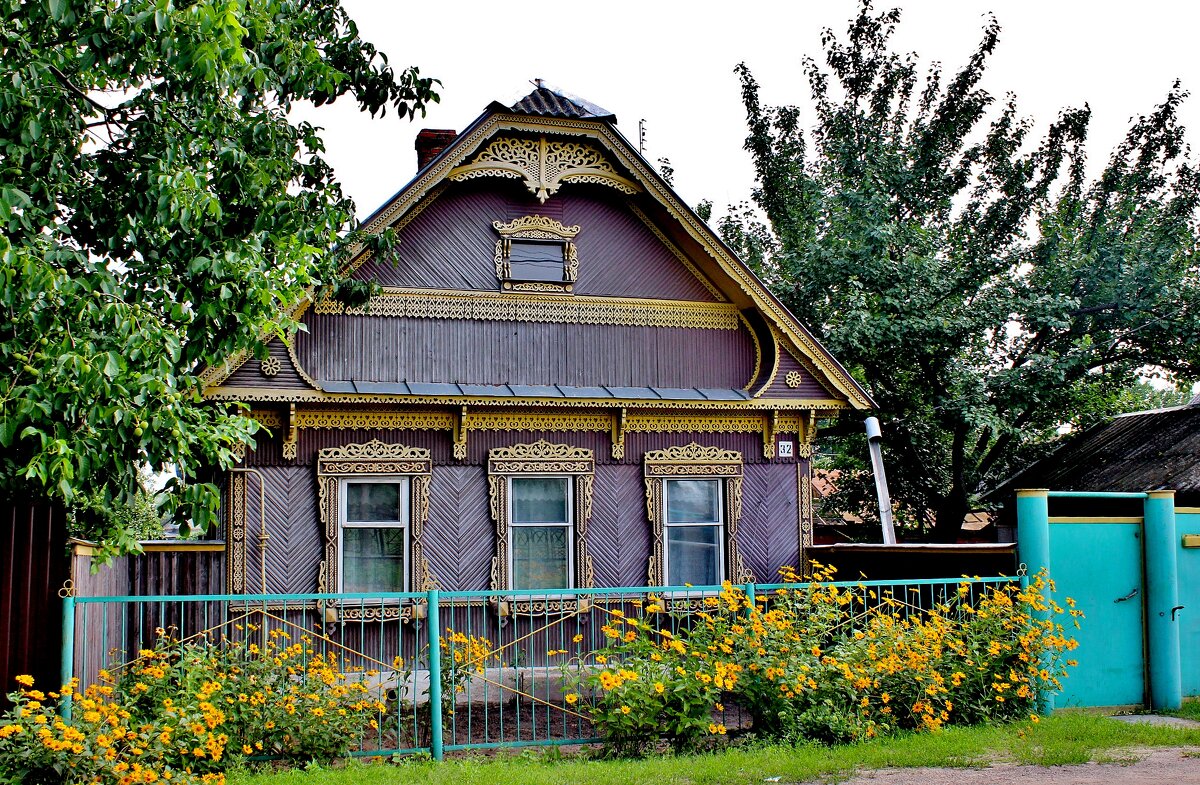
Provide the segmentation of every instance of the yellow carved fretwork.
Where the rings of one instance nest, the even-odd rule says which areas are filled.
[[[566,182],[602,184],[628,194],[636,194],[642,190],[641,186],[619,174],[597,146],[583,142],[550,140],[544,135],[535,139],[508,137],[499,137],[490,143],[469,163],[452,169],[448,176],[449,180],[458,181],[490,176],[522,180],[528,189],[543,203]]]

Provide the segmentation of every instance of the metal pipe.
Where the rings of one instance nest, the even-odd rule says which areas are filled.
[[[896,539],[891,504],[881,450],[881,428],[878,419],[874,417],[868,417],[865,421],[865,425],[873,473],[875,481],[884,544],[891,545],[896,544]]]

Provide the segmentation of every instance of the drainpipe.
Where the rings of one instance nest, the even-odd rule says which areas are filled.
[[[868,442],[880,513],[880,519],[884,544],[895,545],[896,543],[891,504],[881,451],[881,430],[879,420],[873,416],[865,419],[865,425]]]

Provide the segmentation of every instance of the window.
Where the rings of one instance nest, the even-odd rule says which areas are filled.
[[[510,281],[532,281],[561,282],[565,281],[566,242],[560,241],[511,240],[509,246],[505,278]]]
[[[366,443],[321,449],[317,456],[318,506],[323,538],[323,555],[317,579],[319,593],[423,591],[439,587],[424,553],[422,533],[429,515],[429,490],[432,468],[429,450],[374,440]],[[414,617],[412,603],[363,603],[356,601],[341,604],[331,601],[321,603],[328,620],[408,620]]]
[[[570,477],[512,477],[510,481],[510,582],[513,589],[559,589],[572,587],[571,553],[572,527]]]
[[[742,457],[738,452],[693,444],[647,452],[644,459],[647,508],[652,533],[652,552],[649,564],[648,586],[711,586],[730,580],[741,583],[755,580],[743,563],[736,538],[741,507]]]
[[[500,236],[496,243],[494,256],[495,274],[502,288],[507,291],[520,292],[546,292],[571,293],[580,267],[574,238],[580,230],[580,226],[565,226],[554,219],[538,215],[527,215],[508,222],[494,221],[493,226]]]
[[[720,584],[724,577],[724,528],[721,480],[711,479],[699,480],[665,480],[665,497],[666,581],[669,586],[689,584],[700,586]]]
[[[587,530],[591,508],[594,461],[591,450],[543,441],[490,450],[488,461],[490,509],[496,526],[496,554],[492,562],[491,587],[494,591],[588,588],[594,585],[592,562],[587,545]],[[521,595],[497,603],[504,613],[573,612],[579,605],[574,599],[550,594],[541,599]]]
[[[406,477],[356,480],[343,480],[342,497],[344,504],[341,517],[341,549],[342,562],[340,592],[392,592],[408,590],[407,580],[409,515],[409,485]]]

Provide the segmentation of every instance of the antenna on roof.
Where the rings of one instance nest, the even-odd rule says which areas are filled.
[[[544,78],[536,78],[531,80],[531,84],[534,84],[539,90],[544,88]]]
[[[646,120],[643,118],[639,120],[638,134],[639,140],[639,154],[644,155],[645,149],[646,127]]]

